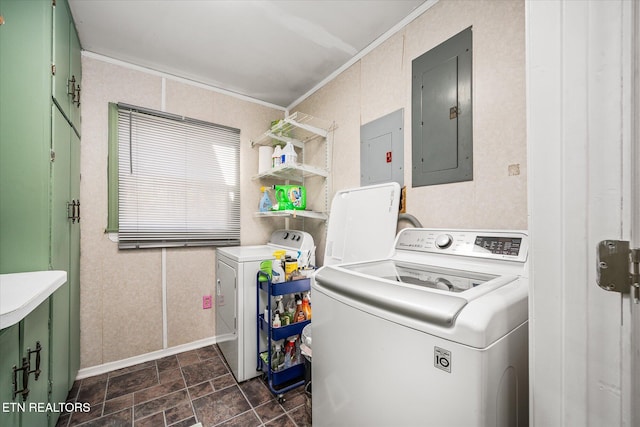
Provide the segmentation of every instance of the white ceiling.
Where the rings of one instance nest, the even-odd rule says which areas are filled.
[[[426,0],[322,0],[268,1],[230,0],[69,0],[83,50],[111,58],[208,85],[283,107],[289,106],[307,94],[369,47],[395,31],[420,12]]]

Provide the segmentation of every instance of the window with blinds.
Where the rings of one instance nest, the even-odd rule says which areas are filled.
[[[238,245],[240,240],[239,130],[170,114],[122,104],[112,107],[112,117],[117,114],[117,153],[115,146],[110,147],[110,175],[117,169],[117,225],[111,219],[116,213],[114,205],[110,207],[110,228],[117,228],[120,249],[160,247]],[[111,129],[115,131],[116,125],[112,120]],[[117,168],[112,158],[117,155]],[[113,199],[115,192],[110,190]],[[111,144],[116,144],[114,137]],[[115,184],[112,176],[111,184]]]

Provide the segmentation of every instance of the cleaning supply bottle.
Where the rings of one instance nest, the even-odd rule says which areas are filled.
[[[302,302],[301,300],[297,300],[296,305],[297,305],[296,310],[294,316],[294,322],[302,322],[306,320],[307,320],[305,313],[302,308]]]
[[[271,365],[272,371],[277,371],[281,369],[282,368],[281,363],[281,361],[285,361],[282,353],[280,344],[275,344],[274,349],[272,353]]]
[[[306,319],[307,320],[311,320],[312,313],[310,304],[307,295],[305,295],[302,300],[302,309],[305,315]]]
[[[278,250],[273,253],[275,259],[272,264],[272,283],[280,283],[285,281],[285,273],[282,264],[281,258],[286,252],[282,250]]]
[[[306,209],[306,189],[304,186],[296,185],[274,185],[273,188],[275,192],[275,198],[278,205],[278,210],[302,210]]]
[[[281,321],[280,316],[278,311],[276,311],[275,316],[273,322],[273,328],[277,328],[281,327]]]
[[[286,314],[289,319],[289,323],[294,323],[295,321],[295,311],[296,305],[295,298],[291,297],[288,301],[286,305]]]
[[[273,152],[272,157],[272,168],[276,168],[280,166],[282,162],[282,149],[280,145],[276,145]]]
[[[260,189],[260,190],[263,194],[260,200],[259,205],[259,212],[266,212],[271,210],[272,206],[273,205],[268,193],[268,188],[264,186],[263,185]]]
[[[284,347],[284,369],[288,368],[292,366],[292,347],[293,343],[289,337]]]
[[[293,205],[290,201],[287,196],[287,191],[289,186],[283,185],[274,185],[273,187],[275,195],[275,199],[277,204],[277,210],[293,210]]]
[[[259,275],[258,279],[261,283],[267,281],[267,277],[271,280],[272,274],[272,260],[262,260],[260,264],[260,271],[266,274],[267,276],[266,278],[264,275]]]
[[[283,296],[281,295],[279,295],[275,297],[276,306],[276,310],[281,314],[285,313],[285,311],[284,306],[282,300],[283,300]]]
[[[295,166],[297,162],[297,154],[295,151],[293,144],[291,142],[287,142],[285,146],[282,150],[282,157],[283,161],[281,162],[285,165],[290,166]]]

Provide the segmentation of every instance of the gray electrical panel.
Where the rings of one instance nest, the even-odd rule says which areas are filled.
[[[404,148],[403,125],[403,108],[361,126],[360,133],[360,154],[361,176],[361,186],[392,182],[396,182],[402,187],[404,183]]]
[[[412,61],[412,187],[473,180],[472,83],[472,31],[470,27]]]

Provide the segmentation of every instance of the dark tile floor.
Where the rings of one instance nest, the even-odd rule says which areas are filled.
[[[213,345],[76,381],[69,394],[68,401],[79,404],[90,404],[90,410],[86,412],[78,411],[61,415],[58,422],[59,427],[81,426],[85,427],[110,426],[156,427],[161,426],[190,427],[200,422],[203,427],[218,426],[259,426],[302,427],[311,425],[310,405],[302,387],[292,390],[284,395],[285,401],[280,404],[261,378],[257,378],[241,383],[236,382],[217,346]]]

